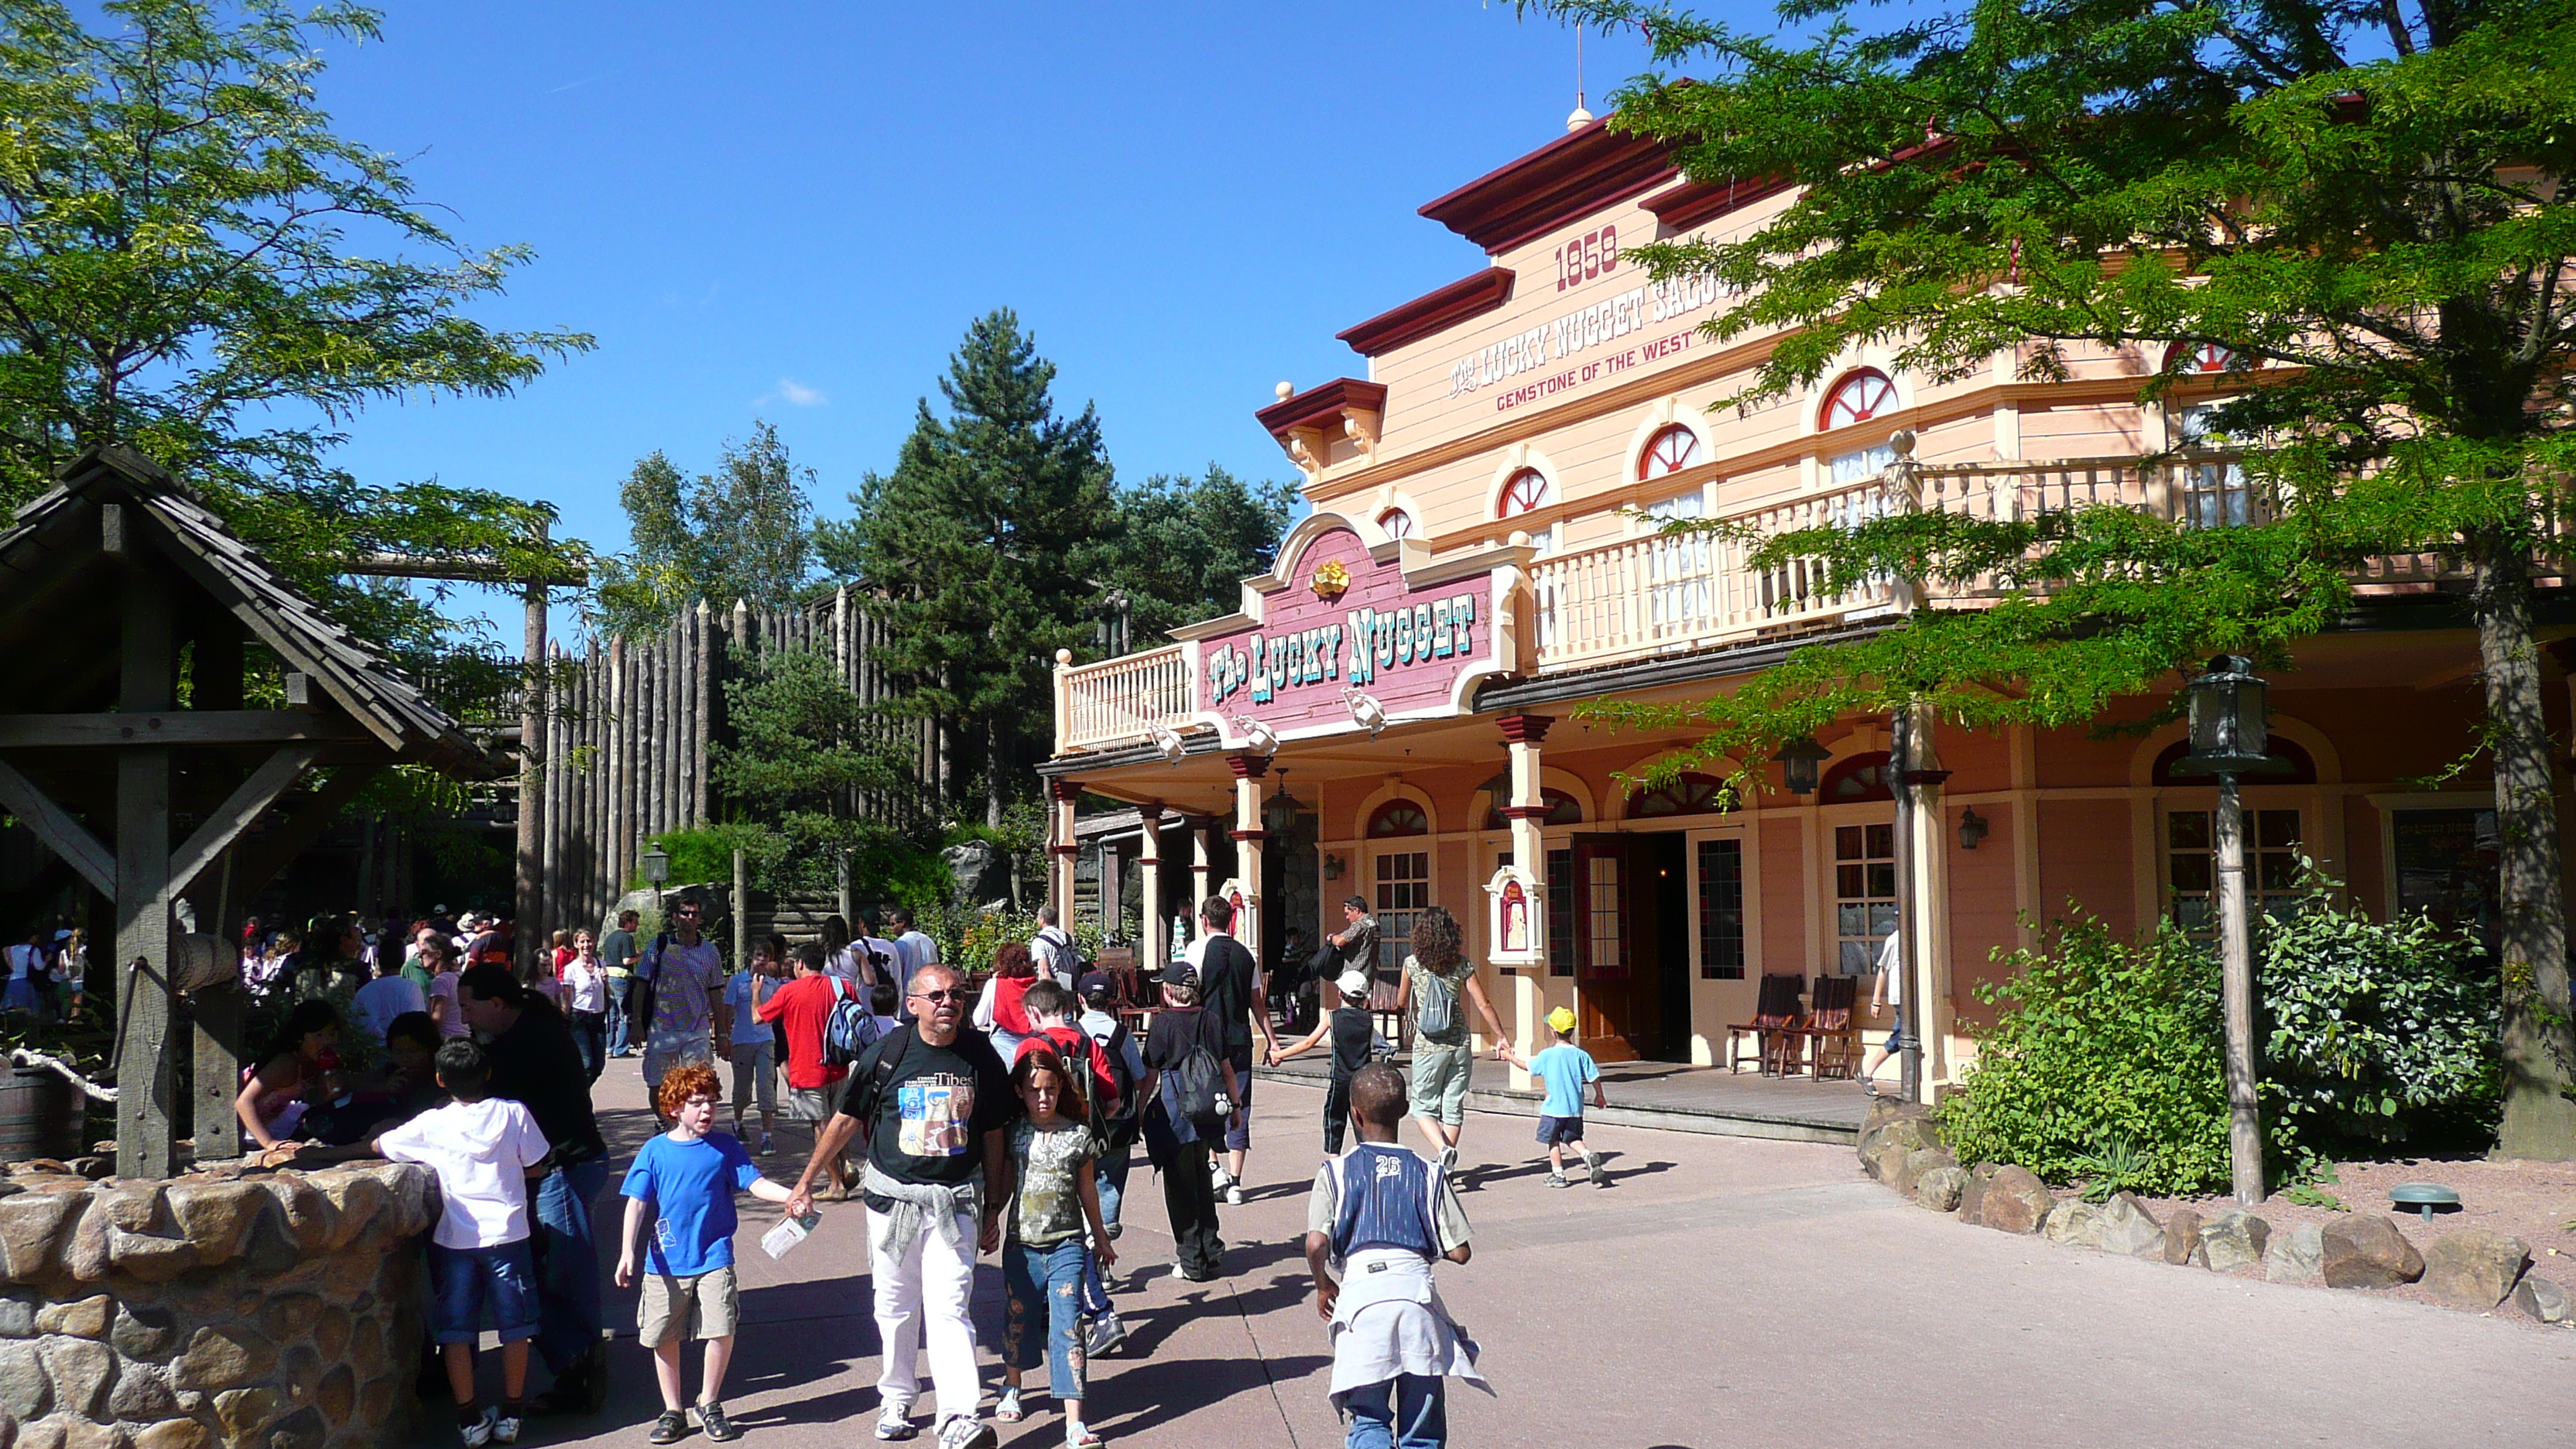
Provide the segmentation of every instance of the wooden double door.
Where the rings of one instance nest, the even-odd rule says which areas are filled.
[[[1584,1046],[1599,1060],[1689,1060],[1691,1036],[1686,837],[1680,832],[1576,834],[1571,841],[1573,947],[1578,991],[1578,1024]]]

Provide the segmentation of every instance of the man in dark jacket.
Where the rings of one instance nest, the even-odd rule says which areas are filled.
[[[539,1330],[536,1345],[553,1375],[553,1385],[533,1406],[540,1413],[598,1413],[607,1391],[602,1294],[592,1207],[607,1178],[607,1153],[593,1112],[589,1081],[565,1018],[544,998],[527,989],[507,965],[472,966],[459,976],[458,1002],[463,1021],[486,1042],[491,1062],[490,1095],[520,1101],[552,1146],[531,1195],[531,1224],[538,1269]]]

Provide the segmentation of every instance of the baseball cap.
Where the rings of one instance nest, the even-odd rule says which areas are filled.
[[[1160,973],[1159,980],[1163,985],[1184,987],[1195,989],[1199,983],[1199,977],[1195,968],[1185,961],[1176,960],[1167,964]]]
[[[1094,971],[1085,974],[1078,983],[1077,991],[1084,1000],[1097,1004],[1106,1000],[1114,994],[1114,982],[1105,972]]]
[[[1556,1031],[1562,1033],[1570,1033],[1576,1025],[1576,1014],[1569,1008],[1561,1006],[1550,1011],[1546,1019],[1549,1026]]]
[[[1351,970],[1342,974],[1335,984],[1344,997],[1365,998],[1371,989],[1371,979],[1365,971]]]

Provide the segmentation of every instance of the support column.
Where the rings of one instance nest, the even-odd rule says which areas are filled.
[[[1138,860],[1141,895],[1139,969],[1149,978],[1158,974],[1169,958],[1169,928],[1162,908],[1161,837],[1163,814],[1161,802],[1147,802],[1139,807],[1141,824]]]
[[[248,1045],[243,1039],[244,989],[236,983],[218,985],[195,993],[190,1003],[193,1037],[194,1101],[191,1117],[196,1160],[204,1163],[237,1156],[241,1139],[232,1110]],[[240,709],[244,696],[244,637],[229,617],[206,621],[195,639],[191,675],[192,708],[207,710]],[[235,907],[230,886],[238,840],[189,892],[198,904],[201,929],[217,939],[220,951],[237,948],[238,940],[227,924]],[[362,881],[360,901],[366,902],[371,883]],[[390,856],[391,832],[377,832],[387,838],[384,853]]]
[[[1548,936],[1546,866],[1540,828],[1548,810],[1541,784],[1541,745],[1553,721],[1553,717],[1523,714],[1503,717],[1497,721],[1507,743],[1511,780],[1511,803],[1503,809],[1511,832],[1514,865],[1539,882],[1529,901],[1530,930],[1542,963],[1514,975],[1507,1010],[1516,1049],[1526,1056],[1548,1039],[1544,1031],[1549,966],[1545,962]],[[1530,1090],[1529,1073],[1515,1065],[1510,1076],[1514,1090]]]
[[[1951,773],[1939,766],[1930,710],[1917,706],[1895,712],[1891,756],[1897,771],[1897,840],[1899,883],[1899,941],[1905,972],[1904,1035],[1901,1044],[1911,1099],[1930,1104],[1947,1073],[1946,1034],[1952,1021],[1947,997],[1947,864],[1942,786]]]
[[[1098,848],[1098,876],[1104,941],[1114,941],[1123,937],[1123,886],[1121,854],[1115,846],[1104,841]]]
[[[1212,833],[1217,827],[1213,818],[1190,817],[1187,822],[1192,845],[1193,908],[1213,893],[1211,849]]]
[[[547,789],[546,742],[549,689],[547,662],[548,589],[542,582],[531,579],[523,585],[524,632],[518,814],[516,825],[514,900],[516,966],[523,978],[532,978],[544,924],[542,902]],[[533,544],[542,551],[547,541],[547,526],[541,519],[533,529]]]
[[[1266,832],[1262,827],[1262,800],[1259,782],[1269,769],[1269,756],[1240,752],[1226,757],[1236,782],[1235,823],[1230,836],[1237,844],[1237,874],[1243,885],[1243,904],[1233,924],[1232,934],[1252,951],[1257,961],[1262,956],[1262,909]]]
[[[1052,803],[1049,855],[1048,901],[1056,908],[1059,922],[1068,933],[1072,930],[1076,883],[1076,869],[1079,847],[1076,836],[1076,807],[1081,791],[1079,781],[1059,777],[1048,782],[1049,796]]]
[[[115,998],[119,1012],[117,1176],[128,1178],[165,1179],[176,1173],[174,1114],[180,1109],[170,1041],[174,1002],[169,971],[172,919],[169,895],[171,755],[167,748],[128,748],[117,756]],[[154,571],[122,517],[109,524],[111,551],[125,554],[129,564],[121,636],[119,708],[131,712],[161,711],[173,707],[174,640],[166,574]]]

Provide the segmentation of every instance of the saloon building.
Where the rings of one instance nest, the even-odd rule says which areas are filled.
[[[1778,188],[1689,182],[1662,148],[1592,122],[1420,208],[1485,255],[1469,276],[1340,331],[1357,374],[1282,393],[1255,416],[1302,472],[1310,506],[1233,614],[1179,630],[1161,647],[1057,670],[1055,896],[1107,917],[1150,967],[1167,958],[1191,897],[1222,888],[1242,897],[1269,963],[1312,948],[1355,893],[1375,908],[1389,980],[1416,912],[1436,904],[1458,914],[1505,1025],[1526,1046],[1551,1008],[1570,1005],[1597,1056],[1715,1064],[1766,976],[1866,975],[1895,919],[1902,856],[1916,902],[1911,999],[1933,1003],[1924,1031],[1926,1090],[1957,1078],[1986,1012],[1971,989],[2041,921],[2079,907],[2130,933],[2167,916],[2199,930],[2211,919],[2213,785],[2175,772],[2182,728],[1970,731],[1935,722],[1911,784],[1890,778],[1888,718],[1852,718],[1823,733],[1814,787],[1793,794],[1776,762],[1751,762],[1763,788],[1732,801],[1712,772],[1646,791],[1625,784],[1687,738],[1586,722],[1586,703],[1702,699],[1776,664],[1794,647],[1892,626],[1912,602],[1895,584],[1828,597],[1796,569],[1750,570],[1742,543],[1653,532],[1666,517],[1728,519],[1766,532],[1908,506],[2008,516],[2109,500],[2218,528],[2259,506],[2225,456],[2195,447],[2197,411],[2227,385],[2225,356],[2123,347],[2081,356],[2067,381],[2021,382],[2010,352],[1969,378],[1936,384],[1856,350],[1807,393],[1741,412],[1727,406],[1777,338],[1715,342],[1697,330],[1723,300],[1709,284],[1653,284],[1622,250],[1650,239],[1743,236],[1790,200]],[[2481,713],[2475,644],[2434,561],[2375,570],[2350,628],[2312,641],[2271,685],[2271,738],[2282,770],[2244,788],[2259,891],[2285,891],[2304,852],[2373,912],[2427,910],[2476,928],[2490,915],[2492,796],[2475,770],[2424,786],[2471,747]],[[2163,367],[2188,376],[2171,402],[2141,404],[2142,380]],[[1916,790],[1911,852],[1899,851],[1894,789]],[[1133,810],[1074,809],[1086,794]]]

